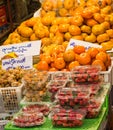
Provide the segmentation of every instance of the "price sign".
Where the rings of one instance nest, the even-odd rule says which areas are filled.
[[[22,57],[8,59],[2,60],[2,68],[8,70],[9,69],[13,69],[17,67],[21,67],[23,69],[31,69],[32,67],[33,61],[32,60],[32,56],[28,56],[24,57],[20,56]]]
[[[39,40],[35,41],[25,42],[24,43],[16,44],[1,46],[0,47],[0,58],[1,58],[5,55],[9,53],[14,52],[19,56],[27,56],[31,55],[31,56],[35,55],[39,55],[40,53],[41,41]]]
[[[75,48],[73,47],[79,45],[80,45],[85,47],[86,49],[86,50],[90,48],[90,47],[101,48],[103,47],[99,45],[95,43],[96,44],[92,43],[79,40],[71,39],[70,40],[68,45],[66,49],[67,50]]]

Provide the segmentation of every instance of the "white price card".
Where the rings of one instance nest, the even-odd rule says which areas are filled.
[[[102,48],[102,46],[95,43],[92,43],[80,40],[70,39],[69,43],[66,49],[67,50],[75,48],[73,47],[79,45],[80,45],[85,47],[86,49],[86,50],[90,48],[90,47],[101,48]]]
[[[29,69],[33,68],[33,61],[32,56],[27,56],[25,57],[21,56],[17,58],[13,58],[7,59],[2,60],[2,69],[7,69],[5,70],[12,69],[13,69],[17,67],[21,67],[23,69]]]
[[[25,42],[18,44],[14,44],[8,45],[0,46],[0,58],[1,58],[7,54],[13,52],[14,52],[19,56],[27,56],[31,55],[31,56],[35,55],[39,55],[40,53],[41,44],[41,40],[36,40],[38,41],[33,41]]]

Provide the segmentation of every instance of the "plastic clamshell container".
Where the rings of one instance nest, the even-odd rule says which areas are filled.
[[[77,105],[86,105],[88,103],[90,94],[89,91],[85,90],[81,91],[76,90],[78,89],[72,88],[63,88],[59,90],[56,96],[56,102],[57,102],[62,106],[69,106],[73,108],[74,107]]]
[[[86,83],[82,84],[76,84],[75,82],[71,81],[70,81],[66,83],[65,87],[74,88],[78,90],[76,91],[86,91],[86,90],[90,92],[90,95],[94,94],[92,95],[94,95],[98,93],[98,92],[102,87],[102,82],[92,83],[88,84],[90,83],[84,84]]]
[[[9,113],[9,112],[13,112],[13,113],[18,111],[20,107],[19,108],[19,104],[22,98],[22,91],[23,83],[21,86],[15,87],[0,88],[0,101],[1,107],[0,108],[0,112],[4,112],[2,111]]]
[[[45,118],[44,118],[43,114],[38,112],[39,113],[36,113],[32,112],[34,113],[29,113],[19,112],[18,114],[14,116],[12,120],[13,124],[14,125],[20,127],[31,127],[39,125],[41,125],[45,122]]]
[[[92,66],[88,65],[90,66],[78,66],[74,68],[71,72],[71,77],[75,83],[79,83],[90,82],[96,82],[100,81],[100,74],[99,76],[100,72],[100,67],[98,66]]]
[[[84,118],[86,114],[86,111],[84,110],[79,110],[81,109],[75,110],[71,110],[73,109],[68,110],[61,108],[63,109],[55,109],[52,113],[51,111],[50,117],[52,121],[52,124],[55,126],[70,127],[72,127],[81,126],[83,123]]]
[[[48,73],[45,71],[37,71],[34,69],[35,70],[30,70],[27,72],[25,74],[22,80],[23,84],[24,84],[24,88],[27,89],[38,90],[38,91],[43,89],[45,86],[48,79]]]
[[[38,112],[36,113],[40,112],[44,114],[44,116],[47,116],[49,114],[50,110],[50,104],[43,102],[37,102],[39,103],[30,104],[25,106],[20,110],[25,113]]]
[[[46,85],[48,86],[46,86],[49,92],[51,93],[55,93],[61,88],[65,87],[66,81],[64,80],[59,80],[61,81],[56,80],[52,80]]]
[[[51,75],[51,79],[54,80],[69,80],[70,78],[70,72],[57,71],[55,72]]]

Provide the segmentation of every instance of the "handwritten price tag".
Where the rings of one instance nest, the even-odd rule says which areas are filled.
[[[71,39],[70,40],[68,45],[66,49],[67,50],[75,48],[73,47],[79,45],[80,45],[85,47],[86,49],[86,50],[90,48],[90,47],[101,48],[103,47],[99,45],[95,43],[96,44],[92,43],[79,40]]]
[[[32,64],[33,60],[32,62],[32,56],[28,56],[26,57],[21,57],[8,59],[2,60],[2,68],[8,70],[9,69],[13,69],[17,67],[21,67],[23,69],[31,69],[32,67],[33,62]]]
[[[7,45],[5,46],[0,46],[0,58],[1,58],[5,55],[9,53],[14,52],[19,56],[27,56],[31,55],[31,56],[35,55],[39,55],[40,53],[41,42],[39,39],[38,41],[34,41],[26,42],[18,44]]]

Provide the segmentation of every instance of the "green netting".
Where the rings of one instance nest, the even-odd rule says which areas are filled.
[[[68,129],[75,130],[98,130],[99,127],[103,119],[105,118],[106,114],[107,108],[103,107],[102,110],[97,118],[91,119],[86,119],[85,118],[84,123],[81,127],[71,128],[56,127],[53,126],[51,120],[47,119],[46,118],[46,122],[41,126],[34,127],[28,128],[20,128],[13,125],[12,124],[11,122],[9,123],[5,126],[5,130],[70,130]]]

